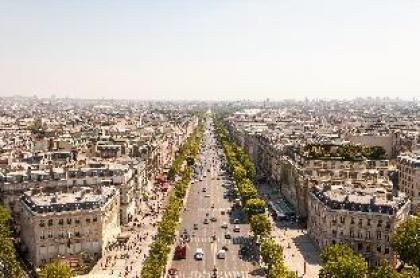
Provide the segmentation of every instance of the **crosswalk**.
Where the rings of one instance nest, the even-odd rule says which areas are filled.
[[[220,238],[216,238],[216,240],[213,240],[209,237],[191,237],[190,243],[219,243],[226,244],[231,243],[231,239]]]
[[[181,278],[208,278],[212,277],[213,271],[198,271],[192,270],[194,271],[179,271],[178,273],[178,277]],[[238,278],[236,277],[247,278],[252,277],[250,274],[245,271],[237,271],[233,270],[225,271],[220,271],[220,269],[217,273],[217,277],[220,278]],[[238,275],[240,274],[241,276]]]
[[[240,245],[244,245],[249,244],[250,240],[248,237],[232,237],[231,239],[227,239],[223,237],[216,238],[216,240],[212,240],[211,237],[201,237],[193,236],[195,237],[190,237],[190,239],[189,243],[217,243],[215,242],[225,244],[231,243]]]

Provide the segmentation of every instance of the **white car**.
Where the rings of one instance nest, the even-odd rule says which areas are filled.
[[[196,260],[203,260],[204,254],[203,249],[201,248],[197,248],[194,256]]]
[[[220,259],[225,259],[226,257],[226,251],[224,249],[220,249],[217,253],[217,258]]]
[[[225,229],[229,228],[228,227],[228,224],[226,222],[222,224],[221,227]]]

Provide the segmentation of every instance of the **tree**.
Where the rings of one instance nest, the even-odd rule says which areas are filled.
[[[251,230],[252,230],[255,236],[257,236],[266,237],[270,235],[271,231],[271,223],[268,218],[265,214],[259,214],[251,216],[250,221]]]
[[[263,239],[261,243],[260,253],[263,260],[268,266],[270,269],[272,265],[276,263],[283,262],[283,250],[281,246],[272,239]]]
[[[372,270],[369,276],[369,278],[403,278],[404,276],[396,271],[390,264],[389,262],[385,261],[383,261],[380,266]]]
[[[67,278],[71,277],[71,271],[69,266],[61,260],[56,259],[51,262],[43,266],[39,274],[39,278]]]
[[[257,198],[248,199],[245,205],[245,209],[248,216],[249,217],[256,214],[264,213],[266,209],[266,203],[263,199]]]
[[[354,253],[349,246],[340,244],[334,244],[326,247],[321,251],[322,268],[320,272],[319,277],[324,278],[366,278],[368,271],[367,264],[362,256]]]
[[[414,218],[411,218],[405,221],[396,229],[392,238],[392,247],[394,251],[398,254],[400,259],[404,264],[408,264],[420,268],[420,220],[419,216]]]
[[[238,183],[239,194],[240,193],[243,203],[245,203],[250,199],[255,198],[258,196],[258,192],[254,185],[253,185],[252,181],[248,179],[245,179]]]
[[[276,263],[268,270],[268,274],[267,277],[270,278],[297,278],[296,274],[293,272],[288,270],[284,263]]]
[[[246,176],[246,171],[243,166],[237,165],[239,166],[235,166],[233,170],[233,176],[236,182],[239,182],[243,180]]]
[[[0,274],[5,275],[0,277],[23,277],[23,272],[18,262],[14,245],[11,239],[12,234],[10,228],[11,215],[7,209],[0,204]]]

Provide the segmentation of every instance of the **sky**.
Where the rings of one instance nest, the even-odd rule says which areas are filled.
[[[20,95],[45,97],[110,98],[176,100],[184,99],[201,100],[235,100],[242,99],[259,100],[267,98],[272,100],[313,98],[394,97],[420,99],[420,0],[248,0],[150,0],[146,1],[46,0],[0,0],[0,96]]]

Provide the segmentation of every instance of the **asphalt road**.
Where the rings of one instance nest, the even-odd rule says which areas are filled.
[[[216,142],[213,130],[208,123],[204,139],[204,146],[198,168],[202,167],[202,171],[198,175],[198,179],[190,185],[190,190],[186,204],[186,211],[183,212],[180,228],[181,234],[185,229],[190,236],[190,240],[187,244],[187,254],[186,259],[176,260],[172,260],[171,267],[177,269],[179,278],[197,278],[212,277],[213,269],[217,267],[217,277],[222,278],[253,277],[253,274],[257,267],[253,265],[251,261],[246,258],[240,258],[239,251],[241,244],[246,245],[248,238],[251,234],[249,224],[242,222],[238,224],[240,228],[240,232],[233,232],[233,228],[236,224],[233,223],[234,219],[241,219],[242,213],[238,210],[233,210],[231,215],[226,213],[222,216],[222,212],[232,208],[233,204],[232,200],[224,198],[224,194],[227,190],[223,185],[229,183],[229,178],[221,174],[220,167],[222,161],[216,153]],[[227,254],[225,259],[217,259],[217,253],[224,245],[228,248]],[[197,248],[202,248],[204,252],[203,260],[195,260],[194,255]],[[232,239],[226,239],[225,237],[225,232],[231,233]],[[221,227],[223,223],[228,223],[227,230]],[[211,216],[218,218],[216,222],[210,221]],[[209,219],[209,224],[204,224],[205,217]],[[198,224],[198,230],[193,229],[194,224]],[[211,239],[213,235],[216,235],[216,240]],[[204,187],[207,192],[202,192]],[[208,218],[205,213],[209,214]],[[202,181],[198,180],[202,177]]]

